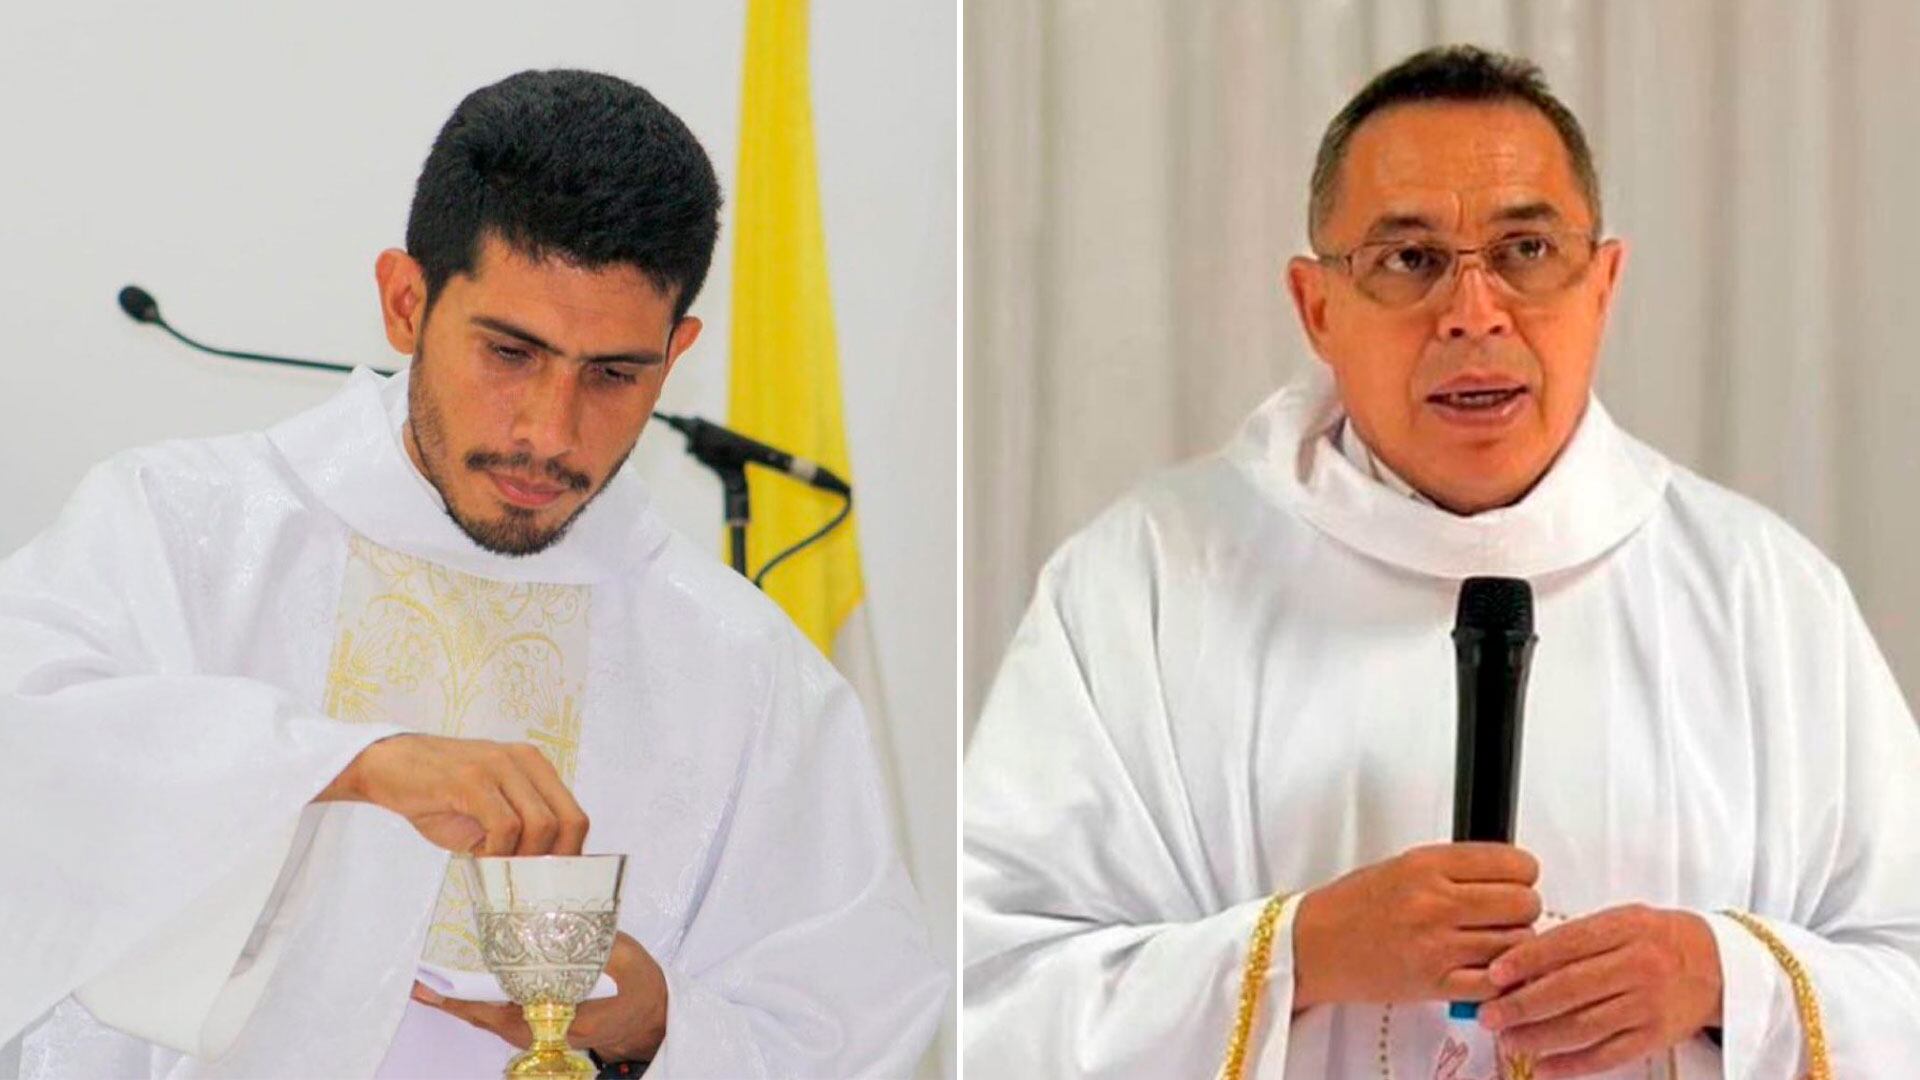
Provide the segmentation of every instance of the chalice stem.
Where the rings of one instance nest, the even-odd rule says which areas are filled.
[[[575,1077],[588,1080],[595,1074],[591,1062],[583,1055],[572,1051],[564,1038],[575,1014],[575,1005],[551,1001],[538,1001],[523,1006],[523,1014],[532,1032],[532,1044],[509,1065],[508,1077]]]
[[[569,1049],[564,1039],[576,1011],[573,1005],[554,1002],[541,1002],[525,1006],[523,1011],[532,1031],[534,1041],[531,1049],[546,1051]]]

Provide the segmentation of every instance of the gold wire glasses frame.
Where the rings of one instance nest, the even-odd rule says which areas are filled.
[[[1545,299],[1569,287],[1582,276],[1602,241],[1584,232],[1566,230],[1516,232],[1475,248],[1457,248],[1428,239],[1396,239],[1363,243],[1342,254],[1315,254],[1321,264],[1344,271],[1364,296],[1389,308],[1413,307],[1436,295],[1445,295],[1457,280],[1462,266],[1469,258],[1478,258],[1486,270],[1516,296],[1526,299]]]

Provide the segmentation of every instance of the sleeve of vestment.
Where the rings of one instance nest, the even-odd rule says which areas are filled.
[[[783,626],[765,708],[739,768],[736,788],[697,890],[693,917],[678,947],[660,961],[668,986],[667,1034],[646,1074],[650,1080],[726,1077],[906,1077],[932,1040],[951,982],[931,958],[923,914],[892,834],[882,780],[861,709],[851,689],[797,630]]]
[[[1920,1062],[1920,732],[1839,573],[1831,571],[1817,597],[1795,601],[1792,589],[1777,589],[1759,603],[1767,622],[1788,632],[1755,634],[1748,647],[1764,685],[1758,700],[1791,703],[1767,719],[1757,763],[1761,841],[1748,911],[1783,951],[1782,957],[1759,935],[1724,914],[1708,913],[1723,967],[1723,1074],[1730,1080],[1795,1080],[1807,1071],[1807,1034],[1802,1021],[1803,998],[1817,1004],[1833,1076],[1880,1076],[1897,1062]],[[1796,989],[1787,961],[1801,968],[1806,985]]]
[[[0,987],[0,1044],[63,998],[73,994],[105,1024],[194,1055],[213,1057],[238,1033],[266,972],[241,961],[309,800],[367,745],[397,729],[335,722],[260,681],[201,673],[196,647],[195,600],[181,585],[199,535],[191,507],[157,506],[139,459],[124,456],[92,470],[51,528],[0,564],[0,954],[8,958]]]
[[[990,692],[968,752],[963,787],[964,1051],[969,1074],[1074,1077],[1212,1076],[1228,1046],[1251,936],[1269,895],[1220,896],[1195,852],[1201,847],[1169,747],[1158,739],[1167,718],[1156,660],[1155,556],[1149,527],[1122,514],[1078,537],[1049,563]],[[1276,927],[1258,1015],[1248,1075],[1279,1077],[1285,1067],[1293,984],[1292,916],[1297,904],[1287,904]]]

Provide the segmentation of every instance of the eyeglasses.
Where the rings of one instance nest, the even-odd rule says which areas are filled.
[[[1601,241],[1576,230],[1514,233],[1477,248],[1456,248],[1429,240],[1400,239],[1363,243],[1342,254],[1317,254],[1318,262],[1347,272],[1363,295],[1389,308],[1407,308],[1449,291],[1466,259],[1479,257],[1487,270],[1512,293],[1524,299],[1545,299],[1569,287],[1584,274]]]

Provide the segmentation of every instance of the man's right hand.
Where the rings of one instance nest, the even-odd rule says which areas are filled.
[[[1485,970],[1494,958],[1535,934],[1531,927],[1543,909],[1537,891],[1538,863],[1529,853],[1508,844],[1457,843],[1421,847],[1351,873],[1302,897],[1294,921],[1295,988],[1293,1012],[1321,1004],[1488,1000],[1499,993]]]
[[[490,856],[580,855],[589,827],[589,820],[548,760],[533,745],[404,733],[368,745],[312,802],[356,801],[376,804],[403,816],[431,843],[451,851]]]

